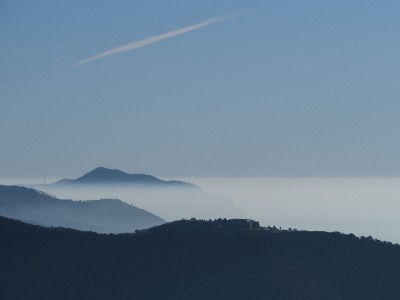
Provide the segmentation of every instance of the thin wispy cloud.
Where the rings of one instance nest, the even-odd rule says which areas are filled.
[[[158,35],[152,36],[123,45],[113,48],[98,54],[83,60],[82,60],[71,66],[71,68],[75,68],[108,56],[116,54],[135,50],[158,42],[178,36],[201,28],[215,23],[220,22],[228,18],[226,15],[219,17],[208,19],[201,22],[165,33]]]

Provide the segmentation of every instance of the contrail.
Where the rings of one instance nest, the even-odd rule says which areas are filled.
[[[83,60],[82,60],[71,66],[71,68],[75,68],[96,60],[112,55],[125,52],[130,51],[153,44],[185,33],[196,30],[209,25],[225,20],[228,16],[219,17],[208,19],[199,23],[195,24],[175,30],[162,34],[149,37],[127,44],[119,46],[98,54]]]

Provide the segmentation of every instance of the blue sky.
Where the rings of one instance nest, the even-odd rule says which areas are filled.
[[[48,176],[53,177],[76,176],[97,166],[103,166],[163,176],[384,176],[400,175],[399,102],[400,48],[400,3],[396,1],[232,1],[226,0],[204,1],[126,1],[97,1],[3,0],[0,5],[0,177]],[[226,15],[235,15],[227,20],[139,49],[111,56],[71,69],[72,64],[112,48],[188,26],[208,19]]]

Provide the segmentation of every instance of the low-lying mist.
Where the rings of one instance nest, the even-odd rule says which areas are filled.
[[[48,185],[42,185],[39,189],[64,199],[84,200],[106,198],[117,198],[158,215],[168,221],[192,217],[204,219],[223,218],[249,218],[257,220],[264,226],[271,225],[309,230],[337,231],[359,235],[370,236],[380,239],[400,243],[400,177],[327,177],[325,178],[177,178],[184,181],[194,183],[202,188],[191,191],[176,189],[153,189],[113,185],[105,187],[100,186],[65,188]]]
[[[244,218],[243,212],[235,206],[233,202],[228,198],[218,195],[213,195],[206,192],[199,188],[165,187],[161,187],[121,184],[110,184],[104,185],[96,184],[90,185],[86,184],[84,185],[65,186],[55,185],[41,185],[37,189],[63,199],[86,200],[108,198],[116,198],[133,205],[151,212],[168,221],[178,220],[184,218],[212,219],[219,218]]]
[[[337,231],[372,237],[393,242],[400,243],[400,177],[321,177],[317,178],[185,178],[201,186],[210,193],[217,193],[231,199],[244,213],[249,218],[257,220],[263,225],[275,225],[284,228],[294,228],[312,230]]]

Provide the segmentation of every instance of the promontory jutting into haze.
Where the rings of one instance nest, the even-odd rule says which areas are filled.
[[[61,227],[72,228],[87,231],[92,231],[102,233],[124,233],[159,225],[166,221],[153,214],[115,199],[104,199],[93,201],[83,201],[61,200],[47,194],[23,187],[11,186],[0,186],[0,215],[43,226]]]

